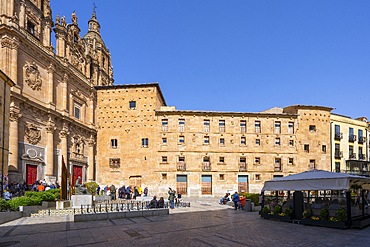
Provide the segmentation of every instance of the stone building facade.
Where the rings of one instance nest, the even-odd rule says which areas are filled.
[[[8,174],[8,166],[9,144],[9,120],[10,112],[9,114],[10,102],[10,88],[15,85],[12,80],[0,70],[0,114],[1,118],[0,123],[0,196],[3,197],[3,183],[5,183],[7,179],[7,176],[3,176]]]
[[[44,179],[53,182],[59,182],[61,177],[62,155],[71,175],[71,179],[75,180],[77,176],[81,176],[83,181],[94,180],[94,170],[96,150],[96,124],[95,119],[96,99],[95,85],[112,85],[113,81],[111,59],[109,51],[106,47],[100,35],[100,26],[94,10],[91,18],[88,22],[88,32],[83,36],[81,35],[76,13],[72,14],[70,23],[62,16],[57,15],[54,22],[50,5],[50,0],[2,0],[0,6],[0,69],[11,78],[15,85],[11,88],[10,108],[9,147],[10,151],[8,167],[9,182],[18,182],[25,181],[31,185],[35,180]],[[51,35],[55,31],[56,43],[55,50],[51,43]]]
[[[273,108],[260,113],[192,111],[177,110],[173,107],[167,106],[157,83],[146,84],[97,87],[98,97],[97,113],[98,131],[98,138],[97,182],[103,185],[130,185],[147,186],[158,195],[165,195],[169,187],[175,188],[179,193],[189,196],[221,196],[227,191],[242,191],[258,193],[266,180],[312,169],[331,170],[330,121],[330,113],[332,108],[316,106],[291,106],[284,108]]]

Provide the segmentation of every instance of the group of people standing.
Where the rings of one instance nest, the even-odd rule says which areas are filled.
[[[142,196],[146,197],[148,194],[148,187],[144,187],[144,191],[141,186],[127,186],[123,185],[123,186],[118,188],[118,198],[125,199],[136,199],[136,197]],[[109,195],[113,201],[117,199],[117,190],[114,184],[110,185],[112,186],[105,186],[101,192],[101,186],[98,186],[97,190],[97,194],[100,195]]]

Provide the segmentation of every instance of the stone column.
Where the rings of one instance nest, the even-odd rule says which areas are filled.
[[[46,164],[46,174],[44,174],[48,177],[50,177],[54,175],[54,134],[55,126],[54,122],[50,117],[49,120],[46,126],[47,138],[47,145]]]
[[[20,107],[16,106],[14,102],[11,103],[10,111],[10,115],[9,136],[9,168],[14,171],[14,170],[18,170],[18,160],[19,156],[18,149],[18,141],[19,143],[18,136],[18,132],[19,128],[18,123],[19,119],[21,116],[20,111]]]
[[[69,163],[68,154],[68,139],[69,131],[67,123],[63,123],[63,125],[62,129],[59,134],[60,134],[61,144],[61,153],[63,157],[68,171],[69,171],[68,161]],[[62,163],[58,164],[58,179],[59,183],[61,182],[62,170]]]
[[[69,76],[66,74],[64,74],[62,86],[62,96],[63,100],[62,105],[62,110],[65,112],[69,112],[68,105],[68,100],[69,100],[67,87],[68,83]]]
[[[7,74],[11,79],[11,80],[17,84],[17,67],[18,51],[19,43],[18,38],[5,35],[1,38],[0,51],[2,59],[0,59],[0,66],[5,74]]]
[[[92,134],[90,138],[88,141],[88,154],[89,156],[87,174],[87,180],[90,181],[94,181],[95,176],[95,145],[96,143],[94,138]]]
[[[54,74],[55,68],[53,64],[50,64],[48,67],[48,88],[47,99],[48,103],[54,103]]]

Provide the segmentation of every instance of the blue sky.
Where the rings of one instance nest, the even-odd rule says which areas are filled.
[[[86,33],[88,20],[91,16],[94,1],[97,7],[97,17],[101,25],[102,36],[112,55],[115,84],[158,82],[168,105],[172,105],[181,110],[199,110],[245,112],[258,112],[275,106],[282,107],[295,104],[320,105],[336,108],[333,112],[354,118],[362,116],[370,117],[369,97],[370,85],[370,1],[366,0],[279,0],[155,0],[51,0],[54,20],[56,14],[65,15],[69,23],[71,13],[76,10],[82,34]]]

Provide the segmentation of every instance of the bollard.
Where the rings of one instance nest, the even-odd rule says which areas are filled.
[[[48,214],[50,217],[50,212],[51,214],[50,210],[51,209],[48,210]]]
[[[83,206],[81,204],[81,214],[83,214]]]

